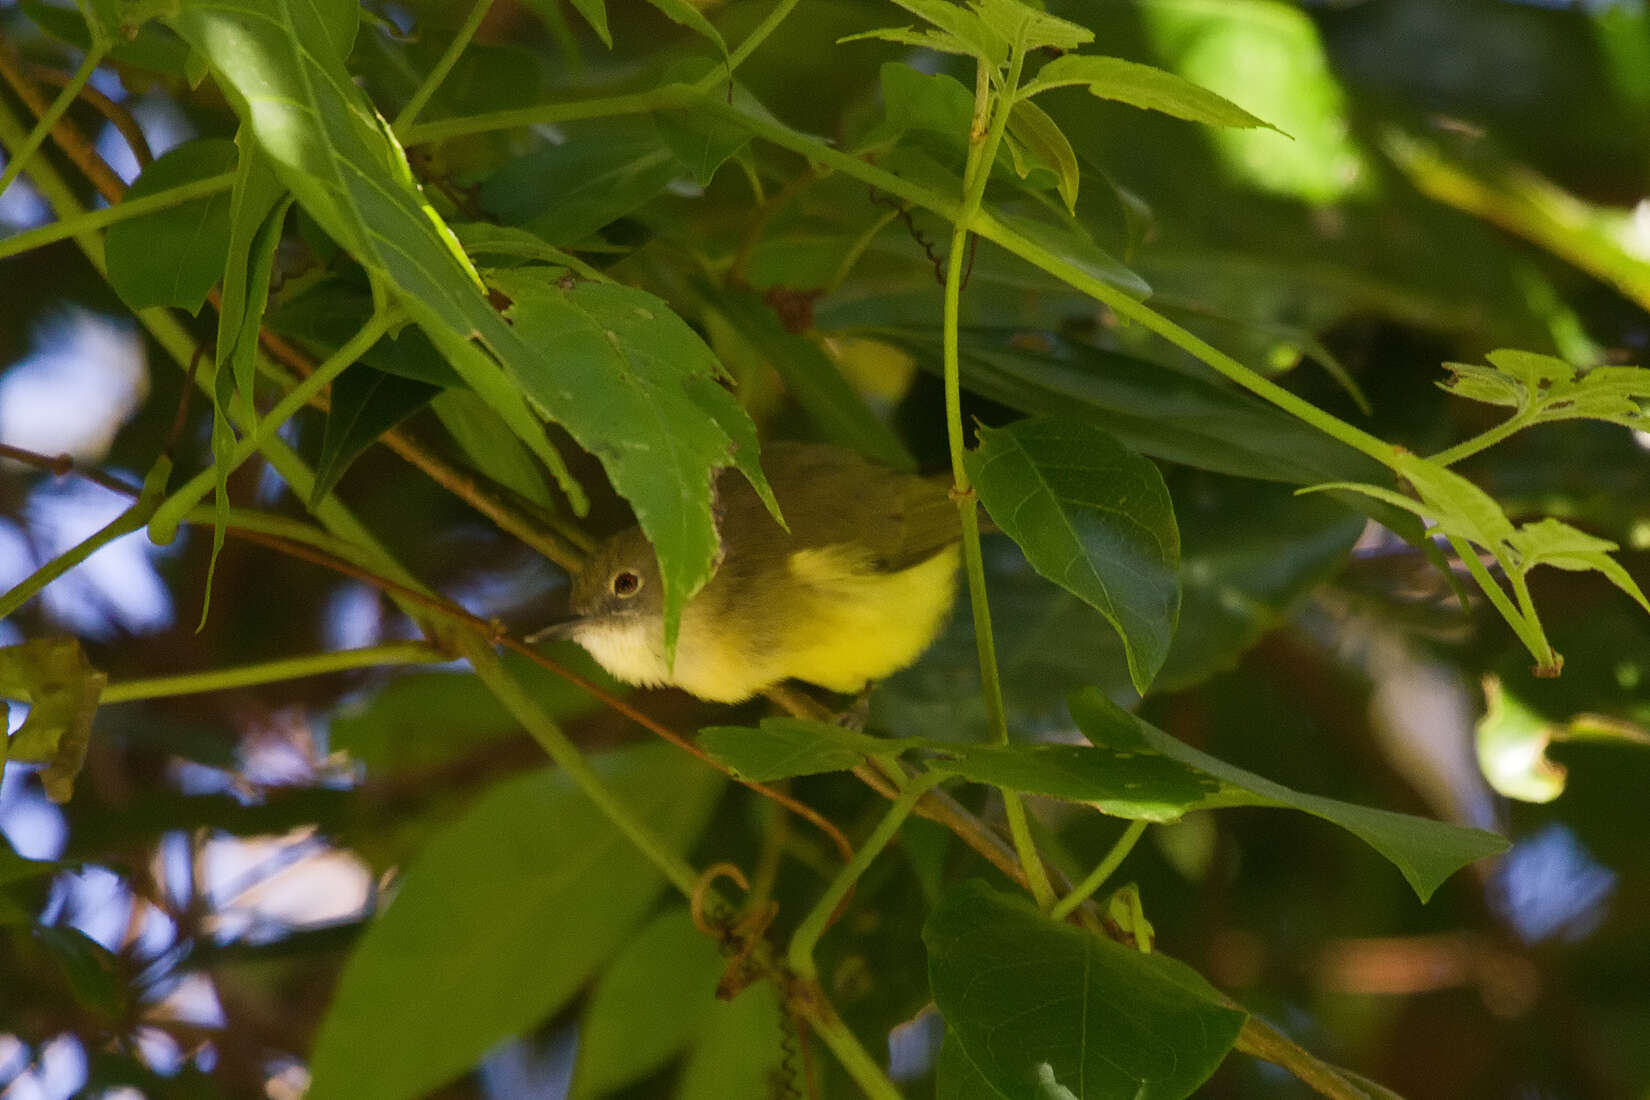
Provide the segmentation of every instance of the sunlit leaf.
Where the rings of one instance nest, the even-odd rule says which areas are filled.
[[[24,700],[31,705],[27,717],[10,736],[0,763],[6,760],[46,764],[41,777],[47,796],[56,802],[68,802],[88,751],[93,720],[107,676],[92,666],[76,638],[37,639],[0,648],[0,697]]]
[[[1116,57],[1068,55],[1051,60],[1021,92],[1028,96],[1053,88],[1074,85],[1085,86],[1092,95],[1210,125],[1240,128],[1276,128],[1213,92],[1171,72]]]
[[[1093,32],[1082,26],[1054,16],[1021,0],[970,0],[970,7],[978,13],[983,24],[998,36],[1025,51],[1047,48],[1059,50],[1073,50],[1094,40]]]
[[[1475,746],[1480,769],[1494,790],[1507,797],[1534,803],[1550,802],[1565,791],[1568,769],[1549,758],[1546,750],[1554,741],[1598,741],[1650,746],[1650,731],[1632,723],[1603,715],[1579,714],[1559,723],[1549,720],[1506,691],[1499,678],[1488,674],[1484,680],[1486,711],[1475,727]]]
[[[1022,144],[1027,152],[1056,172],[1059,192],[1069,211],[1075,213],[1080,177],[1078,161],[1069,141],[1052,118],[1028,99],[1014,103],[1008,124],[1008,133]],[[1016,165],[1021,177],[1027,176],[1029,168]]]

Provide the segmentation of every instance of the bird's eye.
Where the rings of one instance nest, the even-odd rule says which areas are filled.
[[[611,582],[611,589],[614,594],[622,598],[626,598],[634,595],[642,588],[642,580],[639,574],[631,570],[622,570],[614,575]]]

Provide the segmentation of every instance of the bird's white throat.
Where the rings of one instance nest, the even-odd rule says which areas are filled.
[[[647,615],[625,615],[593,620],[580,624],[572,633],[573,640],[590,652],[607,671],[621,681],[646,686],[659,686],[671,682],[671,673],[666,662],[662,620]]]

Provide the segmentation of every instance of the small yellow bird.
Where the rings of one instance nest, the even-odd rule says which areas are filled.
[[[779,442],[764,448],[761,461],[790,531],[775,522],[744,478],[730,467],[717,480],[717,514],[724,555],[713,577],[683,608],[674,666],[666,662],[660,577],[653,549],[638,527],[622,531],[599,546],[575,581],[570,599],[574,619],[552,630],[585,647],[606,670],[622,681],[649,686],[674,685],[706,700],[736,703],[791,677],[848,694],[913,663],[937,636],[954,601],[961,523],[946,482],[891,470],[838,446]]]

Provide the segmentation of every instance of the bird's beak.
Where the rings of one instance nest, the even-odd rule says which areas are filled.
[[[573,639],[577,629],[589,620],[586,616],[571,615],[547,625],[525,638],[527,644],[534,644],[551,639]]]

